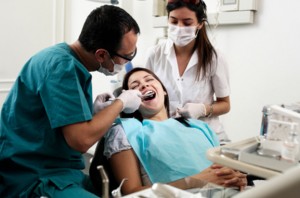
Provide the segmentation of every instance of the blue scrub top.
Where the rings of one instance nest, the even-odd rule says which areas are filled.
[[[1,112],[0,141],[0,197],[14,197],[20,194],[31,186],[34,186],[39,179],[50,178],[52,182],[58,186],[63,187],[82,179],[82,175],[81,171],[84,167],[84,162],[81,153],[70,148],[66,142],[61,131],[61,127],[67,125],[92,119],[92,94],[91,75],[88,71],[80,62],[69,46],[65,43],[61,43],[43,50],[32,57],[24,66],[10,92],[4,104]]]

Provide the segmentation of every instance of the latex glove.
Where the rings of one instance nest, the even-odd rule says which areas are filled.
[[[123,90],[121,94],[116,98],[119,99],[123,102],[123,109],[122,111],[126,113],[132,113],[136,111],[139,107],[141,103],[141,95],[142,95],[140,91],[136,90]]]
[[[187,103],[182,107],[184,108],[178,108],[177,110],[179,114],[183,117],[188,118],[194,118],[196,119],[207,116],[206,115],[206,109],[204,104],[200,103]]]
[[[100,111],[106,107],[110,105],[115,98],[111,93],[102,93],[104,94],[99,94],[96,98],[93,105],[94,114]],[[112,100],[109,100],[110,99]]]

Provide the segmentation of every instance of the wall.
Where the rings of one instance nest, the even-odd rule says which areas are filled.
[[[261,121],[261,111],[264,105],[271,104],[275,104],[290,103],[300,101],[300,92],[298,86],[300,83],[300,69],[298,59],[298,54],[300,50],[300,40],[297,35],[300,35],[300,27],[299,14],[295,8],[300,7],[300,2],[296,0],[291,0],[287,3],[277,0],[257,0],[258,6],[258,10],[255,14],[255,20],[254,24],[248,25],[232,25],[212,27],[210,34],[213,44],[224,53],[230,66],[231,88],[231,111],[227,114],[221,117],[230,138],[234,141],[254,136],[259,134]],[[151,6],[149,2],[141,1],[136,4],[143,4],[144,8],[139,8],[137,12],[132,13],[135,18],[141,20],[140,24],[142,32],[139,49],[143,50],[150,45],[155,43],[152,32],[157,32],[157,29],[151,29],[152,19],[149,6]],[[207,1],[208,12],[213,12],[217,10],[218,0],[211,1]],[[136,60],[136,65],[143,64],[141,54]],[[164,34],[161,32],[160,37]]]
[[[7,1],[0,1],[0,25],[1,29],[0,34],[0,39],[1,43],[0,48],[0,108],[16,77],[20,71],[23,65],[28,58],[39,50],[52,44],[61,41],[63,36],[62,34],[61,11],[63,7],[64,0],[46,0],[42,1],[38,0],[11,0]]]
[[[298,85],[300,84],[300,70],[298,58],[298,54],[300,50],[300,41],[298,37],[300,34],[300,27],[299,14],[295,8],[300,7],[300,2],[296,0],[291,0],[287,2],[283,2],[278,0],[257,0],[258,4],[258,10],[255,16],[255,23],[252,25],[228,26],[221,26],[214,30],[215,34],[215,45],[225,53],[230,65],[231,83],[232,89],[231,100],[232,108],[229,114],[222,118],[230,137],[234,140],[242,139],[246,137],[257,135],[260,129],[261,115],[262,107],[267,104],[275,104],[290,103],[300,101],[300,93]]]
[[[290,0],[286,3],[278,0],[258,0],[258,10],[255,16],[255,23],[250,25],[235,25],[212,27],[210,34],[213,42],[217,48],[221,49],[226,56],[230,66],[231,84],[232,89],[231,100],[232,110],[221,118],[230,137],[234,141],[257,135],[260,129],[261,113],[262,107],[267,104],[279,104],[300,101],[300,94],[298,87],[300,83],[300,69],[297,56],[300,51],[300,40],[298,36],[300,32],[300,26],[299,15],[296,9],[300,7],[300,2],[296,0]],[[31,54],[44,47],[56,42],[52,40],[53,35],[48,33],[44,34],[36,31],[50,28],[51,33],[53,26],[51,21],[45,25],[49,18],[53,17],[53,1],[41,2],[37,0],[29,0],[25,3],[21,0],[11,0],[9,1],[1,1],[0,6],[1,41],[0,52],[0,79],[14,79],[23,64]],[[133,62],[134,66],[143,65],[144,51],[150,46],[155,44],[157,38],[163,36],[163,29],[152,29],[152,0],[120,0],[120,6],[132,14],[139,24],[141,29],[141,33],[138,43],[138,53]],[[101,4],[85,0],[65,0],[65,15],[63,40],[69,43],[73,42],[77,39],[84,21],[90,11]],[[117,77],[110,78],[94,71],[93,76],[93,90],[95,94],[110,90],[115,86],[109,82]],[[207,2],[209,12],[215,11],[218,0],[211,0]],[[26,17],[30,13],[35,13],[33,18]]]

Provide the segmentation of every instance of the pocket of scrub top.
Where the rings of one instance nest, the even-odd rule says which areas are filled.
[[[49,186],[54,185],[57,189],[62,190],[76,183],[73,183],[75,182],[69,180],[65,180],[61,178],[55,177],[51,178],[49,180],[48,186],[49,184]]]
[[[34,187],[31,187],[26,191],[21,194],[28,195],[23,197],[29,197],[34,196],[32,197],[43,195],[52,195],[54,194],[56,190],[62,190],[74,184],[74,182],[68,180],[66,181],[62,180],[64,179],[56,178],[41,178]]]
[[[78,181],[80,183],[82,182],[77,180],[79,178],[70,178],[70,176],[52,176],[48,178],[41,178],[36,182],[20,194],[20,197],[33,197],[43,195],[52,195],[54,194],[56,190],[63,190],[73,185],[76,185]]]

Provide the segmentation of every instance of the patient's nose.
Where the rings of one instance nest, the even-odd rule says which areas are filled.
[[[145,83],[141,84],[141,90],[145,89],[145,88],[149,87],[149,84],[148,83]]]

